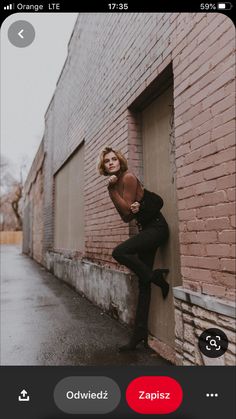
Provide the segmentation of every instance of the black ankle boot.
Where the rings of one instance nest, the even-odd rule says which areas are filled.
[[[146,347],[148,346],[147,342],[148,338],[148,330],[140,327],[135,329],[132,337],[131,338],[129,343],[119,348],[119,352],[123,352],[128,351],[135,350],[137,345],[142,342],[144,342],[144,346]]]
[[[157,269],[153,271],[153,272],[151,283],[152,281],[153,283],[161,288],[163,298],[165,299],[167,297],[169,290],[169,285],[167,281],[165,280],[165,276],[169,273],[169,269]]]

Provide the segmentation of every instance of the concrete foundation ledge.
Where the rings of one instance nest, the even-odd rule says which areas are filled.
[[[186,302],[190,304],[198,306],[210,311],[227,316],[232,318],[236,318],[236,307],[234,303],[225,300],[221,300],[214,297],[202,294],[186,289],[181,286],[173,288],[173,294],[176,299]]]
[[[45,267],[56,276],[72,286],[81,294],[108,314],[126,324],[132,325],[134,320],[138,293],[137,282],[129,274],[107,268],[85,260],[74,260],[66,258],[64,255],[52,252],[47,252],[45,259]]]

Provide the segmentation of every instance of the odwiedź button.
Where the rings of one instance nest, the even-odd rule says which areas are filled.
[[[126,401],[131,409],[140,414],[168,414],[177,410],[181,405],[183,398],[183,392],[179,383],[173,378],[165,376],[142,376],[131,381],[126,391]]]
[[[102,376],[73,376],[71,377],[67,377],[58,382],[54,390],[54,400],[57,407],[65,413],[74,414],[105,414],[114,410],[119,404],[121,397],[121,393],[120,389],[115,381],[108,377]]]

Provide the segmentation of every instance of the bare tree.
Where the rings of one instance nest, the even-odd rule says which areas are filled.
[[[21,203],[22,197],[23,183],[25,178],[25,174],[27,167],[27,158],[25,157],[23,158],[17,175],[14,167],[10,161],[3,156],[1,156],[0,159],[1,178],[0,201],[0,212],[1,216],[0,218],[1,230],[13,230],[18,231],[22,229],[22,216]]]

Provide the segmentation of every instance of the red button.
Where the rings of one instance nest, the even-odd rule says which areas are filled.
[[[138,413],[145,414],[165,414],[173,412],[177,410],[181,404],[183,399],[183,392],[179,383],[174,378],[163,376],[142,376],[131,381],[126,390],[126,399],[128,404],[131,409]]]

